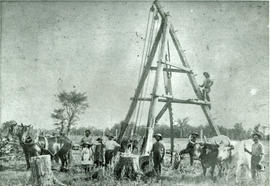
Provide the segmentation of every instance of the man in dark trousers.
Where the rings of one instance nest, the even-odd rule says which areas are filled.
[[[100,137],[99,136],[96,140],[97,142],[95,146],[94,158],[94,162],[96,165],[96,167],[100,167],[103,166],[104,162],[104,151],[105,145],[103,143],[103,139]]]
[[[204,72],[203,74],[205,77],[205,79],[202,85],[199,85],[201,88],[202,86],[203,100],[206,101],[210,102],[210,99],[209,94],[211,89],[210,89],[213,84],[213,82],[210,78],[210,76],[208,72]],[[211,107],[209,104],[209,108],[211,109]]]
[[[179,154],[181,159],[183,159],[182,155],[185,154],[189,154],[190,156],[190,165],[193,165],[193,161],[194,147],[196,143],[196,140],[199,135],[197,132],[192,132],[189,137],[189,141],[185,149],[181,150]]]
[[[158,133],[159,134],[155,134],[154,136],[156,140],[156,141],[153,145],[151,152],[152,158],[153,156],[154,169],[157,175],[157,179],[159,180],[161,172],[161,164],[163,161],[165,154],[165,149],[164,145],[160,142],[162,139],[162,135]]]

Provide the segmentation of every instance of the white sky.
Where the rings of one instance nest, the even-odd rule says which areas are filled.
[[[130,102],[129,98],[133,96],[136,87],[143,45],[143,41],[135,33],[143,36],[145,32],[148,12],[152,2],[49,2],[45,3],[39,2],[7,2],[2,4],[2,15],[1,98],[1,122],[9,120],[32,124],[38,127],[47,128],[53,127],[50,114],[57,105],[54,95],[61,90],[73,90],[75,85],[78,91],[87,92],[90,107],[82,117],[78,126],[94,126],[100,128],[109,127],[125,118]],[[232,127],[235,122],[242,122],[247,128],[259,123],[268,125],[268,49],[268,2],[162,2],[163,7],[170,12],[171,18],[187,58],[194,72],[198,74],[196,78],[200,84],[203,79],[202,73],[207,70],[215,81],[211,94],[212,106],[212,113],[216,119],[216,124]],[[190,124],[195,126],[207,123],[199,106],[173,105],[174,119],[190,117]],[[174,75],[173,82],[174,96],[178,98],[196,98],[185,75]],[[174,63],[180,65],[178,57],[171,44],[171,58]],[[161,122],[168,123],[167,113]],[[148,108],[146,103],[144,112],[147,116]]]

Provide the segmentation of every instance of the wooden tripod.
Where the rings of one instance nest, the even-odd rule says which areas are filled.
[[[208,107],[210,103],[203,101],[203,96],[197,83],[194,75],[188,63],[174,29],[173,24],[169,22],[168,14],[164,12],[158,1],[154,1],[154,5],[162,19],[159,30],[156,36],[153,44],[148,58],[145,65],[130,106],[127,114],[124,121],[122,121],[121,126],[121,130],[118,137],[118,141],[120,142],[124,134],[133,113],[137,105],[138,101],[150,101],[150,106],[148,114],[147,127],[146,133],[141,153],[145,155],[149,154],[152,147],[152,139],[155,125],[162,116],[168,108],[170,118],[171,136],[171,152],[172,154],[174,149],[173,126],[173,122],[172,103],[193,104],[200,105],[207,120],[209,124],[213,129],[217,135],[221,135],[220,134],[218,127],[214,124],[212,116]],[[186,73],[194,91],[198,99],[191,99],[185,100],[177,99],[172,97],[171,76],[171,72],[182,73]],[[165,52],[167,41],[170,34],[170,38],[171,37],[183,67],[176,67],[172,65],[167,64],[165,57]],[[139,98],[141,92],[150,70],[156,70],[155,78],[151,96],[150,98]],[[166,97],[157,94],[159,88],[162,74],[163,73]],[[152,67],[152,63],[156,53],[159,44],[160,42],[160,48],[157,65],[156,67]],[[157,112],[156,108],[157,102],[166,102],[160,112]]]

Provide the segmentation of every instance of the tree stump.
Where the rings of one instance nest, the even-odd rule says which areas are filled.
[[[123,177],[126,177],[130,179],[135,180],[138,175],[142,173],[140,169],[139,157],[141,156],[137,155],[136,155],[128,153],[122,153],[119,158],[118,162],[116,164],[114,169],[114,173],[117,179],[119,179]]]
[[[31,158],[31,176],[29,182],[31,185],[38,186],[43,186],[60,185],[64,186],[66,185],[62,183],[56,179],[51,169],[51,157],[48,155],[44,155],[40,156],[36,156]]]

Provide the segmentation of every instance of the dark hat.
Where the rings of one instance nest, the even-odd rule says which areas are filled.
[[[100,137],[99,137],[95,140],[97,141],[101,141],[104,140]]]
[[[253,132],[251,136],[254,137],[256,134],[260,140],[262,138],[262,134],[258,132]]]
[[[32,138],[29,136],[27,136],[25,140],[25,143],[31,143],[32,142]]]
[[[197,137],[200,135],[196,132],[194,131],[189,134],[194,135]]]
[[[209,73],[208,72],[204,72],[203,75],[209,77],[210,77]]]
[[[87,132],[91,133],[92,132],[88,129],[86,129],[85,132]]]
[[[107,133],[106,135],[108,138],[112,137],[110,138],[114,138],[113,134],[111,133]]]
[[[160,137],[161,141],[162,139],[162,135],[159,133],[155,134],[154,133],[154,137]]]
[[[265,167],[263,167],[265,166],[260,163],[259,162],[256,166],[256,169],[260,171],[263,171]]]

